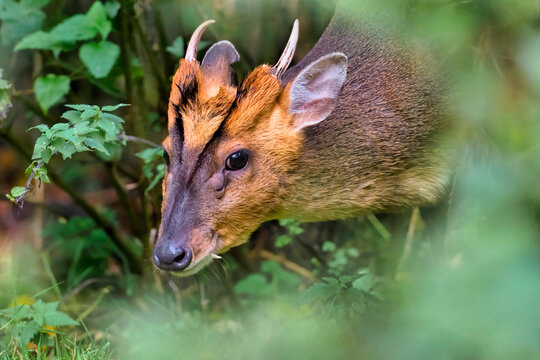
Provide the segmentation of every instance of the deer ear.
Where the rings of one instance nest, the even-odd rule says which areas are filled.
[[[230,65],[238,61],[240,57],[234,46],[228,41],[220,41],[211,46],[210,48],[206,53],[201,64],[201,69],[205,77],[211,78],[217,85],[232,85],[233,81],[233,71]]]
[[[337,100],[346,78],[347,68],[347,57],[342,53],[331,53],[320,58],[312,63],[302,70],[292,82],[290,90],[290,112],[295,115],[295,127],[299,129],[316,124],[327,118],[337,103]]]

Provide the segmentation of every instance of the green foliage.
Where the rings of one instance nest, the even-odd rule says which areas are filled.
[[[106,40],[112,29],[112,24],[111,19],[116,16],[119,6],[116,2],[106,6],[97,0],[90,8],[86,14],[73,15],[57,25],[50,32],[38,31],[28,35],[21,40],[15,47],[15,51],[30,49],[52,50],[56,55],[63,51],[72,50],[78,41],[89,41],[100,35],[102,41],[85,43],[79,50],[79,56],[81,60],[95,78],[102,78],[107,76],[118,59],[120,52],[119,47],[115,44]]]
[[[155,187],[164,177],[166,164],[165,164],[163,156],[163,147],[155,147],[153,148],[149,148],[137,153],[136,152],[136,156],[143,160],[144,164],[142,168],[144,176],[150,181],[148,186],[145,191],[146,194]]]
[[[57,123],[50,127],[44,123],[28,129],[37,129],[42,133],[36,140],[32,157],[32,162],[26,171],[27,175],[31,174],[33,178],[42,181],[49,182],[45,166],[55,154],[60,153],[63,159],[71,158],[76,153],[94,151],[103,158],[108,161],[112,160],[120,155],[114,150],[121,145],[125,145],[125,141],[121,137],[124,120],[116,115],[109,113],[128,104],[120,104],[113,106],[107,106],[101,107],[89,105],[65,105],[72,109],[63,113],[62,117],[69,122]],[[26,191],[18,196],[13,196],[13,189],[7,197],[10,201],[19,203],[30,189],[26,186]],[[20,192],[21,187],[17,187],[16,193]]]
[[[58,275],[65,279],[65,287],[70,289],[75,287],[88,278],[102,277],[106,275],[108,259],[112,256],[117,256],[122,257],[122,253],[111,241],[103,229],[96,227],[95,223],[91,218],[74,216],[68,219],[62,219],[46,227],[43,231],[43,235],[51,241],[50,246],[46,249],[52,254],[53,261],[52,265]],[[110,212],[109,217],[115,214]]]
[[[79,51],[79,56],[81,60],[89,70],[92,75],[96,78],[103,78],[107,76],[120,55],[120,50],[118,46],[108,41],[104,40],[100,42],[85,43],[87,44],[82,45]]]
[[[36,109],[31,89],[13,89],[0,75],[0,118],[9,116],[0,131],[1,148],[32,143],[34,132],[23,132],[34,124],[39,133],[27,175],[46,182],[53,169],[85,202],[69,203],[56,187],[47,187],[44,206],[44,250],[27,252],[50,260],[49,274],[28,257],[15,258],[4,247],[0,248],[0,302],[23,287],[39,290],[44,278],[58,278],[54,292],[63,296],[61,308],[84,319],[89,330],[81,335],[79,327],[68,327],[69,334],[52,339],[37,322],[46,323],[44,314],[13,320],[16,308],[1,310],[0,359],[111,358],[110,351],[90,339],[96,337],[114,340],[115,358],[144,359],[177,358],[180,350],[184,358],[335,359],[540,359],[539,286],[539,158],[540,31],[536,1],[350,1],[352,13],[361,7],[365,22],[386,24],[415,46],[429,41],[435,56],[444,58],[440,68],[452,70],[450,118],[458,133],[440,136],[465,152],[452,156],[456,161],[452,182],[452,200],[448,218],[434,219],[434,209],[420,209],[422,221],[413,222],[409,213],[361,216],[352,220],[317,226],[285,219],[263,230],[280,236],[253,238],[254,243],[230,253],[194,278],[159,277],[148,260],[159,224],[159,191],[165,168],[161,147],[151,147],[134,155],[123,131],[159,142],[165,131],[166,103],[175,62],[184,55],[185,40],[204,17],[219,19],[204,35],[208,39],[230,38],[244,56],[234,67],[239,79],[259,63],[276,63],[294,17],[299,17],[303,28],[295,62],[312,47],[332,13],[333,2],[290,2],[233,0],[225,12],[218,0],[127,3],[125,17],[117,18],[119,2],[74,1],[68,8],[46,0],[0,0],[1,63],[15,84],[30,84],[36,75],[34,90],[40,109]],[[67,121],[55,124],[56,105],[65,97],[81,103],[134,103],[125,124],[111,113],[119,106],[74,105],[61,116]],[[25,339],[52,346],[18,354]],[[6,197],[15,202],[28,195],[29,187],[14,187]],[[130,274],[128,263],[144,263],[146,276],[136,277]],[[264,260],[263,251],[275,251],[280,263]],[[16,49],[41,50],[12,55],[10,44],[18,42]],[[42,219],[24,212],[33,229]],[[119,67],[119,45],[127,54]],[[79,152],[93,152],[95,156],[72,157]],[[72,215],[90,207],[86,217]],[[65,161],[51,161],[59,152]],[[17,110],[6,113],[12,101]],[[242,19],[243,27],[230,20]],[[18,234],[10,230],[8,240]],[[76,342],[82,335],[88,342]]]
[[[289,272],[284,270],[278,263],[271,261],[263,261],[261,264],[261,273],[255,273],[249,275],[237,282],[234,288],[236,293],[243,295],[247,295],[259,297],[277,296],[293,289],[297,289],[300,284],[300,280],[298,276]]]
[[[303,233],[304,231],[299,222],[293,219],[280,219],[279,224],[286,229],[287,233],[280,235],[276,238],[275,245],[277,247],[283,247],[291,243],[294,237]]]
[[[11,85],[7,80],[3,79],[3,71],[0,67],[0,126],[2,125],[2,121],[7,117],[7,113],[13,104],[11,104],[10,91]]]
[[[0,34],[2,45],[9,45],[25,36],[25,35],[40,29],[43,22],[46,17],[41,8],[48,4],[51,0],[23,0],[19,1],[11,0],[0,0],[0,20],[2,20],[2,25],[0,29]]]
[[[47,335],[52,330],[44,328],[45,326],[54,327],[58,327],[72,325],[78,325],[78,323],[66,314],[57,310],[58,302],[45,303],[40,300],[31,305],[16,305],[12,308],[0,309],[0,334],[4,343],[7,343],[6,339],[14,338],[18,340],[18,345],[22,348],[26,348],[26,344],[32,340],[36,343],[42,342],[39,338],[43,334]]]
[[[51,106],[63,100],[64,96],[70,91],[70,77],[63,75],[48,74],[45,76],[36,78],[34,82],[34,91],[36,95],[36,98],[42,110],[46,113]]]

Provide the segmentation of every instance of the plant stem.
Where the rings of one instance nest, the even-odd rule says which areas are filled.
[[[97,226],[101,227],[122,253],[126,256],[129,267],[132,272],[138,274],[142,274],[143,270],[142,261],[126,243],[118,231],[112,223],[102,215],[91,205],[86,200],[80,193],[66,182],[52,169],[48,167],[48,176],[56,185],[67,193],[73,200],[77,204],[86,212],[89,217],[93,219]],[[21,142],[8,133],[0,132],[0,137],[4,139],[28,161],[31,161],[31,153],[23,146]]]

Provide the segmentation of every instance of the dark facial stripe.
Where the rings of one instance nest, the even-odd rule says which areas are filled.
[[[223,133],[225,127],[226,121],[229,117],[231,113],[237,106],[237,102],[241,100],[244,97],[242,96],[239,97],[237,92],[236,100],[231,104],[231,106],[222,120],[219,126],[198,156],[197,162],[195,167],[191,175],[188,180],[187,185],[189,186],[196,172],[200,168],[203,159],[211,145],[219,139]]]

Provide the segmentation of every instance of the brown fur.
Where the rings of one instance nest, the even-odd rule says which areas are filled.
[[[337,15],[312,51],[296,66],[290,69],[281,81],[270,74],[270,66],[263,65],[255,69],[237,89],[219,82],[220,76],[203,74],[197,63],[182,61],[173,81],[169,109],[169,136],[163,144],[171,158],[164,184],[163,218],[158,245],[169,240],[192,248],[194,265],[213,252],[222,252],[247,240],[250,234],[264,221],[290,216],[307,222],[350,217],[361,213],[434,203],[443,192],[446,178],[444,155],[434,146],[436,134],[444,125],[440,104],[442,91],[427,67],[395,43],[390,42],[368,27],[363,28]],[[299,130],[295,126],[295,116],[289,113],[290,81],[307,65],[321,56],[336,51],[345,53],[349,60],[347,79],[333,113],[321,123]],[[228,156],[238,149],[247,149],[250,153],[248,167],[238,171],[225,171],[225,162]]]

